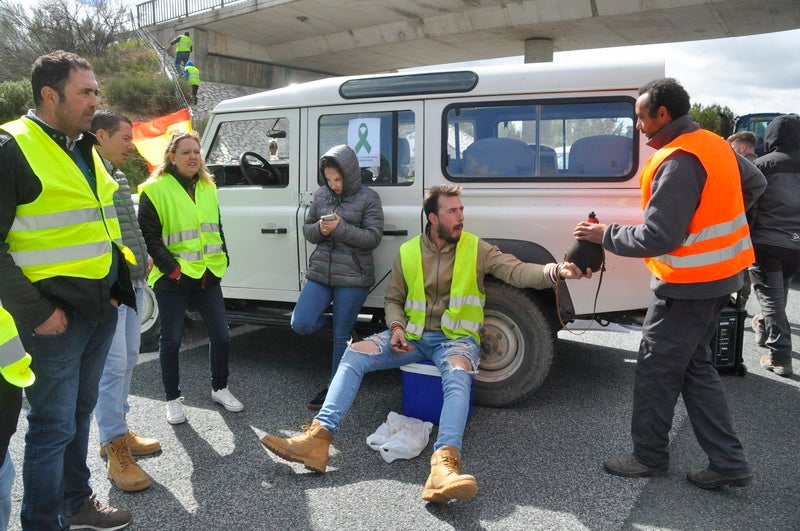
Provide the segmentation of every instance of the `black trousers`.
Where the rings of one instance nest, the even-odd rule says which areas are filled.
[[[733,427],[722,383],[712,363],[710,342],[714,334],[722,307],[730,300],[728,295],[720,298],[692,300],[653,297],[646,315],[634,379],[633,410],[631,428],[635,457],[641,462],[652,467],[665,468],[669,465],[668,437],[678,396],[682,395],[696,438],[708,456],[710,469],[723,473],[737,473],[750,471],[742,447]]]
[[[22,403],[22,389],[12,385],[7,382],[0,375],[0,466],[3,465],[10,440],[16,429]]]

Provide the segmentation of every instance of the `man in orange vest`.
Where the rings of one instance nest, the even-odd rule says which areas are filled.
[[[603,462],[607,473],[624,477],[666,476],[669,465],[668,437],[678,396],[682,395],[696,437],[710,459],[707,467],[688,472],[687,481],[701,488],[742,487],[752,482],[752,473],[733,425],[721,381],[712,363],[710,345],[723,307],[742,284],[742,271],[754,261],[745,211],[766,188],[766,179],[750,162],[735,153],[722,137],[700,128],[688,115],[690,104],[689,95],[674,78],[655,79],[640,89],[635,106],[637,129],[647,136],[649,146],[657,149],[642,169],[641,182],[644,223],[632,226],[580,223],[573,232],[577,238],[603,244],[606,249],[620,256],[641,257],[653,274],[651,285],[654,295],[646,314],[634,377],[634,394],[631,426],[633,453]]]

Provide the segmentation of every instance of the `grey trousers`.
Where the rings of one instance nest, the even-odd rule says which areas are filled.
[[[734,430],[723,387],[718,374],[712,363],[710,344],[718,322],[721,309],[730,300],[728,295],[720,298],[692,300],[653,297],[646,315],[634,379],[634,391],[631,430],[636,459],[649,466],[666,469],[669,464],[668,437],[678,396],[682,395],[696,438],[709,459],[709,468],[720,473],[743,473],[750,472],[742,446]]]
[[[790,365],[792,360],[792,351],[791,328],[786,312],[788,293],[792,278],[800,269],[800,250],[764,245],[755,245],[756,264],[749,269],[753,290],[759,303],[761,316],[758,333],[765,338],[765,346],[770,350],[772,364],[783,365]]]

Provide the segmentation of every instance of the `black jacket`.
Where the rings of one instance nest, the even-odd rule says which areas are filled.
[[[9,246],[6,241],[8,233],[14,221],[17,205],[31,203],[42,193],[42,186],[13,137],[0,129],[0,299],[7,310],[20,322],[32,329],[37,327],[50,317],[57,307],[77,312],[90,318],[99,317],[110,308],[109,300],[113,298],[135,309],[135,298],[126,262],[119,252],[112,246],[117,255],[118,281],[111,287],[105,279],[96,280],[62,276],[46,279],[33,283],[24,275],[9,253]],[[88,132],[76,143],[85,160],[92,161],[92,148],[96,138]],[[67,151],[67,140],[64,134],[43,124],[36,122],[57,144]]]

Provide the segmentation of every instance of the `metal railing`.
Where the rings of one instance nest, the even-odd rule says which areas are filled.
[[[140,41],[146,43],[157,54],[162,73],[173,83],[175,96],[178,101],[180,106],[184,108],[189,108],[191,114],[191,108],[187,99],[180,85],[179,77],[176,73],[172,59],[163,46],[152,34],[147,28],[138,27],[135,31]]]
[[[150,0],[136,5],[136,23],[138,28],[150,26],[204,12],[213,10],[244,1],[245,0]]]

